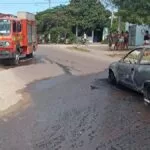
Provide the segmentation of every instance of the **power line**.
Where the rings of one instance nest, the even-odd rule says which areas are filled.
[[[49,6],[50,8],[53,3],[53,5],[56,4],[66,4],[69,2],[67,1],[57,3],[59,2],[51,2],[51,0],[46,0],[49,2],[33,2],[35,3],[31,2],[33,3],[28,2],[24,3],[16,3],[18,2],[14,3],[0,3],[0,5],[26,5],[39,4],[45,5],[49,4]]]
[[[2,5],[18,5],[31,4],[48,4],[45,2],[39,2],[37,3],[0,3]]]

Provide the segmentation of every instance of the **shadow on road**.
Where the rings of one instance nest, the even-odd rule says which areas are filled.
[[[44,58],[46,57],[43,56],[36,56],[33,58],[21,58],[19,64],[20,65],[14,66],[6,64],[2,59],[0,62],[0,67],[3,69],[9,69],[23,66],[27,66],[35,64],[42,64],[46,63]]]

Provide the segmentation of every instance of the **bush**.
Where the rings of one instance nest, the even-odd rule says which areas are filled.
[[[60,32],[58,28],[53,28],[53,30],[52,28],[50,32],[51,36],[51,42],[54,43],[58,43],[59,33],[60,35],[59,31]]]
[[[46,32],[43,34],[43,38],[46,44],[47,43],[55,43],[59,44],[57,43],[66,44],[72,44],[77,42],[76,36],[72,33],[72,31],[67,29],[63,27],[54,27],[56,28],[51,28],[51,30]],[[49,38],[49,33],[50,35],[50,41]]]
[[[69,34],[68,32],[68,36],[67,40],[68,38],[68,43],[65,44],[71,44],[76,43],[76,39],[77,39],[75,35],[71,32]]]
[[[57,27],[50,30],[52,31],[50,31],[51,37],[51,42],[54,43],[69,44],[75,43],[76,41],[76,36],[69,30],[65,28],[61,27]]]
[[[108,44],[108,40],[106,39],[105,39],[100,43],[104,44]]]

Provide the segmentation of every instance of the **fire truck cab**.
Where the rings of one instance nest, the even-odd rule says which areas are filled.
[[[37,48],[37,43],[36,26],[35,15],[27,12],[19,12],[18,11],[17,16],[9,15],[6,14],[0,15],[0,59],[4,60],[14,65],[16,65],[18,64],[21,57],[33,57],[33,55]]]

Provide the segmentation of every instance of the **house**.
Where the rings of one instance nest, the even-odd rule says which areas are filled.
[[[80,27],[76,28],[78,27],[74,27],[72,30],[72,31],[76,36],[79,40],[83,37],[86,32],[87,41],[88,39],[89,43],[93,43],[100,42],[105,39],[106,34],[109,34],[105,32],[107,32],[107,29],[105,28],[96,28],[95,30],[89,29],[85,31]]]

